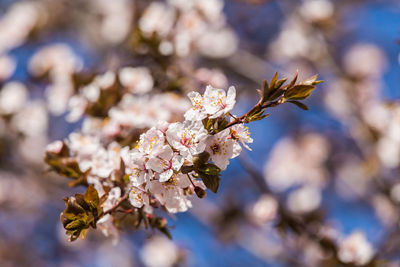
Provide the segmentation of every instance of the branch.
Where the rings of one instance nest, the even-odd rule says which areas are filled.
[[[104,215],[111,213],[117,209],[128,197],[128,196],[127,192],[125,195],[124,193],[124,197],[123,195],[118,202],[112,207],[104,212]]]

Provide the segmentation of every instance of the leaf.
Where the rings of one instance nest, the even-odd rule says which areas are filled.
[[[292,100],[287,102],[294,104],[300,108],[304,110],[309,110],[308,106],[298,101]]]
[[[270,101],[272,101],[276,99],[282,95],[286,90],[287,89],[281,88],[276,90],[275,90],[271,96],[269,98]]]
[[[271,89],[275,88],[275,84],[277,80],[278,74],[278,72],[275,72],[275,73],[270,83],[270,84],[269,88]]]
[[[168,237],[168,239],[172,240],[172,237],[170,232],[167,227],[162,227],[164,228],[158,228],[162,233]]]
[[[219,175],[208,175],[203,173],[199,173],[200,178],[201,178],[204,183],[206,187],[214,193],[217,193],[219,186],[219,184],[220,180]]]
[[[225,129],[226,127],[229,123],[226,119],[221,119],[223,120],[218,120],[218,127],[217,132],[219,132]]]
[[[283,78],[283,79],[278,80],[275,85],[275,89],[279,89],[287,80],[287,78]]]
[[[246,121],[249,122],[257,121],[267,117],[271,114],[267,114],[263,115],[263,114],[265,110],[266,109],[262,109],[256,113],[252,114],[248,114],[250,115],[246,117]]]
[[[212,129],[213,124],[213,120],[211,119],[206,118],[202,120],[203,125],[206,130],[209,131]]]
[[[210,157],[210,154],[207,152],[205,151],[193,157],[193,166],[195,171],[196,171],[202,168],[203,165],[207,163]]]
[[[73,230],[81,228],[86,227],[86,223],[82,220],[77,220],[73,221],[67,224],[64,228],[67,230]]]
[[[287,88],[292,88],[295,84],[297,80],[298,76],[298,69],[295,74]]]
[[[91,227],[96,229],[96,224],[99,219],[104,215],[102,207],[99,206],[100,202],[98,194],[96,189],[91,185],[90,185],[85,193],[86,194],[76,194],[72,197],[64,199],[66,206],[65,210],[60,214],[60,220],[65,228],[70,241],[74,241],[79,237],[84,238],[87,233],[87,229]]]
[[[219,175],[219,174],[221,170],[219,167],[214,164],[210,163],[205,163],[199,170],[199,172],[203,173],[207,175]]]
[[[323,82],[321,81],[316,81],[318,77],[318,74],[317,74],[315,75],[314,75],[311,77],[303,81],[302,84],[309,85],[314,85],[315,82]]]
[[[99,199],[98,193],[96,189],[95,189],[93,185],[89,185],[88,189],[87,190],[84,195],[84,198],[85,202],[89,204],[92,208],[97,208],[100,202]]]
[[[315,86],[313,85],[299,84],[300,85],[296,85],[289,90],[285,92],[284,97],[290,100],[300,100],[305,98],[309,96],[312,90],[313,91],[315,88]]]
[[[194,166],[190,165],[192,166],[183,166],[181,167],[181,171],[183,174],[187,174],[193,171],[194,170]]]

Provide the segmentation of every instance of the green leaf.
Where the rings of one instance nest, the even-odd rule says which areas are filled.
[[[193,157],[193,166],[195,171],[199,170],[203,165],[207,163],[210,157],[210,154],[207,152],[205,151]]]
[[[267,114],[263,115],[263,114],[265,110],[266,109],[262,109],[256,113],[252,114],[248,114],[250,115],[246,117],[246,121],[249,122],[257,121],[267,117],[271,114]]]
[[[225,129],[226,127],[229,123],[226,119],[222,118],[224,119],[218,121],[218,127],[217,132],[219,132]]]
[[[84,195],[84,199],[87,204],[88,204],[93,208],[97,208],[100,202],[99,199],[98,193],[96,189],[95,189],[93,185],[89,185],[88,189],[87,190]]]
[[[204,127],[207,131],[211,131],[212,129],[213,124],[213,120],[211,119],[206,118],[202,120],[203,125]]]
[[[300,108],[304,110],[309,110],[308,106],[298,101],[292,100],[287,102],[294,104]]]
[[[207,175],[219,175],[219,174],[221,170],[219,167],[214,164],[210,163],[207,163],[203,165],[198,171]]]
[[[275,73],[270,83],[270,84],[269,88],[272,89],[276,87],[275,84],[277,80],[278,76],[278,72],[275,72]]]
[[[95,188],[91,185],[90,185],[84,195],[80,194],[76,194],[72,197],[64,199],[66,205],[66,209],[60,214],[60,220],[65,228],[70,241],[75,241],[78,237],[85,238],[87,231],[88,227],[96,228],[97,221],[104,215],[102,207],[99,206],[100,202],[98,194]]]
[[[219,186],[219,184],[220,180],[219,175],[208,175],[204,173],[199,173],[200,178],[201,178],[204,183],[206,187],[214,193],[217,193]]]
[[[80,219],[73,221],[67,224],[64,228],[67,230],[73,230],[81,228],[86,228],[87,226],[86,222],[82,220],[78,220]]]
[[[279,89],[287,80],[287,78],[283,78],[283,79],[278,80],[275,85],[275,89]]]
[[[291,81],[287,87],[288,88],[292,88],[295,84],[297,80],[298,76],[298,70],[297,70],[294,76]]]
[[[302,84],[309,85],[315,85],[319,84],[323,82],[322,80],[317,81],[318,75],[318,74],[315,75],[303,81]]]
[[[315,89],[315,86],[313,85],[300,84],[294,86],[289,90],[285,92],[284,97],[289,100],[300,100],[305,98],[309,96],[311,92]]]
[[[168,237],[168,239],[172,240],[172,236],[170,232],[167,227],[162,227],[164,228],[158,228],[162,233]]]
[[[193,171],[194,170],[194,166],[190,165],[192,166],[183,166],[181,167],[181,171],[183,174],[187,174]]]

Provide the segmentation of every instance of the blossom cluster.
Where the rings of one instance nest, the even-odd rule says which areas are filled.
[[[105,198],[102,204],[103,210],[111,209],[120,200],[125,196],[132,207],[140,209],[147,214],[152,214],[154,207],[164,207],[169,213],[183,212],[192,206],[189,197],[195,194],[199,197],[204,197],[206,187],[216,192],[219,180],[219,172],[226,169],[231,159],[239,155],[243,146],[250,149],[247,144],[253,142],[248,130],[243,123],[236,123],[228,127],[230,117],[236,118],[231,113],[236,101],[236,91],[234,87],[230,87],[227,92],[208,85],[203,95],[195,91],[188,94],[190,100],[192,104],[184,114],[185,121],[171,123],[160,120],[152,127],[141,134],[136,142],[122,147],[119,143],[114,141],[107,143],[109,139],[93,131],[86,130],[94,127],[83,127],[84,131],[80,133],[72,133],[65,142],[56,141],[48,145],[46,156],[47,163],[60,173],[76,179],[76,184],[82,182],[94,186],[100,198]],[[107,236],[116,232],[112,223],[113,217],[107,214],[97,222]]]
[[[155,36],[160,40],[158,47],[160,54],[167,55],[188,56],[193,50],[197,50],[203,55],[210,57],[221,58],[226,57],[234,53],[237,47],[237,38],[231,29],[227,26],[225,17],[222,11],[224,3],[220,0],[169,0],[165,2],[154,1],[145,10],[138,23],[139,28],[144,38],[151,38]]]
[[[186,166],[192,166],[196,164],[196,157],[205,151],[209,156],[211,161],[221,170],[226,169],[230,159],[239,155],[241,148],[239,141],[245,144],[253,141],[242,123],[214,134],[207,131],[203,124],[202,119],[223,119],[233,109],[235,102],[235,87],[230,87],[227,94],[224,90],[208,86],[203,96],[196,92],[188,93],[193,105],[185,114],[186,121],[182,122],[169,123],[161,122],[141,135],[138,144],[130,153],[130,161],[131,171],[130,180],[132,187],[130,191],[130,200],[132,205],[139,208],[143,205],[150,207],[149,191],[170,212],[184,212],[191,205],[186,196],[194,192],[197,186],[204,187],[203,183],[197,179],[193,179],[195,171],[184,174],[181,169]]]
[[[91,115],[84,119],[81,132],[72,133],[65,142],[57,141],[48,145],[45,160],[50,167],[58,173],[73,179],[71,186],[82,185],[89,186],[85,194],[65,199],[67,207],[60,217],[72,240],[87,233],[89,226],[95,227],[98,223],[106,235],[115,235],[116,231],[113,222],[115,215],[114,211],[139,214],[138,225],[144,219],[153,227],[167,233],[166,222],[160,217],[153,217],[154,208],[161,208],[170,213],[184,212],[191,207],[190,196],[195,195],[202,199],[206,194],[206,188],[216,193],[219,186],[220,172],[226,169],[231,159],[237,157],[244,147],[251,150],[248,144],[254,142],[244,124],[262,119],[270,114],[263,114],[267,108],[289,102],[299,105],[303,109],[308,107],[297,101],[308,97],[318,83],[316,75],[301,82],[297,82],[297,73],[289,84],[284,85],[287,79],[277,79],[277,72],[269,83],[264,80],[262,90],[258,90],[261,98],[256,105],[239,118],[231,113],[236,103],[236,90],[232,85],[227,91],[210,86],[206,87],[204,95],[194,91],[187,94],[191,104],[183,115],[183,121],[179,121],[180,110],[172,104],[182,100],[178,97],[170,102],[166,101],[172,94],[160,94],[152,96],[142,96],[138,93],[126,92],[129,86],[122,77],[111,70],[103,74],[93,77],[89,83],[81,87],[81,91],[94,91],[72,97],[83,97],[84,105],[77,118],[83,113]],[[125,68],[120,73],[128,69],[133,72],[134,68]]]

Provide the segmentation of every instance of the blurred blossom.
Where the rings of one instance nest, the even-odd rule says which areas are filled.
[[[0,53],[0,82],[6,80],[11,77],[16,68],[16,64],[15,60],[11,57],[7,55],[1,55]]]
[[[391,189],[390,194],[390,195],[393,201],[397,202],[395,203],[400,203],[400,183],[395,184]]]
[[[288,207],[290,211],[300,214],[312,212],[318,208],[321,202],[321,198],[322,198],[320,189],[312,186],[304,186],[290,193],[288,197]]]
[[[132,1],[126,0],[115,0],[111,1],[107,0],[92,0],[92,5],[98,12],[101,16],[100,30],[100,34],[103,39],[112,44],[116,44],[121,42],[126,39],[131,29],[134,9]]]
[[[339,243],[339,247],[338,256],[341,261],[345,263],[353,263],[357,265],[363,265],[368,263],[372,258],[374,254],[373,248],[366,238],[362,232],[354,232]]]
[[[320,261],[324,259],[324,252],[322,248],[316,244],[312,242],[306,242],[303,247],[305,256],[305,261],[311,264],[308,266],[319,266]]]
[[[350,97],[347,94],[352,85],[350,82],[344,79],[338,79],[331,82],[327,91],[326,97],[324,98],[325,104],[330,111],[341,118],[348,118],[352,111],[353,106],[350,101]]]
[[[48,141],[47,136],[42,135],[42,136],[34,135],[36,136],[28,136],[21,140],[19,144],[18,145],[18,149],[19,153],[23,156],[26,161],[40,165],[44,164],[43,163],[43,157],[45,150],[46,145]]]
[[[94,258],[97,266],[105,267],[109,266],[128,267],[137,265],[134,256],[134,248],[131,243],[126,240],[122,240],[117,244],[113,245],[108,242],[104,242],[97,250],[93,258]]]
[[[238,41],[236,36],[232,30],[226,25],[225,17],[222,11],[223,7],[223,1],[219,0],[192,0],[188,1],[176,0],[171,0],[166,3],[156,2],[151,3],[139,20],[139,27],[146,38],[151,38],[156,37],[160,38],[159,50],[162,55],[169,55],[173,52],[180,57],[188,56],[190,52],[196,49],[203,55],[207,57],[218,58],[226,57],[231,55],[236,51]]]
[[[115,72],[111,71],[107,71],[107,72],[97,75],[90,84],[84,86],[79,89],[79,94],[74,95],[70,98],[68,102],[68,107],[69,113],[67,116],[67,121],[72,122],[79,120],[86,110],[89,105],[95,103],[99,100],[102,91],[110,91],[115,84],[117,77]]]
[[[361,43],[352,46],[346,53],[343,60],[344,68],[346,72],[357,77],[376,77],[380,75],[384,71],[387,64],[386,57],[380,48],[372,44]]]
[[[308,133],[295,139],[287,137],[280,140],[273,148],[264,168],[264,175],[267,182],[275,191],[283,191],[295,185],[308,184],[320,187],[324,185],[326,177],[326,172],[323,165],[328,156],[329,150],[329,146],[327,140],[321,135],[314,133]]]
[[[74,73],[80,71],[83,66],[82,60],[74,53],[70,47],[64,44],[52,44],[42,48],[33,55],[29,62],[28,68],[31,74],[38,77],[49,75],[50,83],[46,89],[46,93],[49,109],[54,115],[60,115],[65,112],[69,99],[74,92],[74,88],[72,76]]]
[[[389,168],[394,168],[400,164],[400,105],[394,105],[396,106],[389,107],[390,117],[385,120],[386,126],[382,131],[382,138],[378,141],[377,148],[377,152],[380,159],[385,166]]]
[[[385,195],[381,194],[380,195],[376,195],[372,198],[372,202],[375,212],[379,218],[385,225],[390,225],[388,226],[394,225],[398,222],[399,216],[396,206],[385,196]]]
[[[53,44],[45,46],[36,52],[31,58],[29,62],[29,70],[32,75],[39,76],[45,75],[48,71],[51,77],[55,78],[59,75],[70,75],[82,68],[82,61],[73,51],[68,45],[59,43],[61,44]]]
[[[175,9],[163,3],[159,2],[152,2],[149,6],[145,11],[141,17],[139,21],[139,27],[145,35],[149,37],[155,33],[161,37],[165,37],[169,33],[173,26],[176,11]]]
[[[112,108],[109,113],[111,120],[116,122],[121,125],[129,127],[133,127],[142,129],[145,128],[149,128],[155,125],[159,121],[173,121],[174,115],[183,113],[183,109],[189,105],[189,102],[171,94],[161,94],[150,98],[149,96],[138,97],[128,94],[126,94],[123,98],[118,106]],[[180,103],[179,105],[176,101]]]
[[[300,7],[300,11],[301,15],[312,22],[316,22],[325,20],[329,18],[333,15],[334,11],[334,6],[330,0],[304,0],[302,6]]]
[[[0,114],[11,114],[16,113],[21,111],[25,105],[28,98],[28,93],[27,89],[23,83],[17,82],[7,82],[3,87],[0,92]]]
[[[368,108],[366,108],[361,111],[362,113],[363,118],[367,124],[368,124],[375,129],[382,133],[386,132],[388,127],[388,122],[395,116],[392,116],[391,111],[384,103],[371,103]]]
[[[140,252],[140,256],[145,266],[152,267],[171,267],[176,265],[180,259],[180,252],[178,247],[171,241],[164,237],[159,236],[155,236],[149,240],[144,246]]]
[[[220,58],[227,57],[231,55],[236,51],[238,43],[237,37],[235,35],[232,31],[227,29],[216,31],[207,31],[202,37],[199,41],[199,45],[200,51],[203,55],[214,58]]]
[[[269,49],[269,53],[274,60],[283,63],[296,58],[307,58],[316,60],[326,53],[326,49],[321,42],[320,36],[313,34],[314,30],[297,17],[289,17],[289,19],[284,22],[283,28],[275,40],[274,40]]]
[[[22,108],[12,119],[12,123],[15,127],[18,130],[25,135],[30,136],[46,136],[47,129],[48,123],[47,111],[45,106],[43,102],[39,101],[35,101],[29,103]]]
[[[258,224],[262,225],[266,223],[267,222],[271,221],[275,218],[277,214],[278,204],[277,202],[272,196],[268,195],[263,195],[250,207],[249,211],[249,215],[252,221],[253,221]]]
[[[131,93],[143,94],[148,92],[152,90],[153,86],[153,79],[150,72],[148,68],[144,67],[124,67],[119,72],[119,78],[121,83],[124,87],[128,88]]]
[[[32,2],[24,1],[26,2],[20,2],[14,3],[0,19],[0,40],[2,40],[0,43],[0,54],[1,54],[21,45],[25,40],[29,34],[33,29],[39,19],[39,7],[40,3]]]
[[[18,176],[13,173],[4,171],[0,171],[0,206],[5,208],[5,210],[21,210],[28,213],[35,212],[36,208],[40,207],[46,199],[45,198],[43,190],[39,187],[37,183],[31,179],[33,177],[29,177]],[[26,190],[27,187],[31,190]]]
[[[335,185],[336,189],[341,196],[347,198],[356,198],[363,195],[367,192],[368,188],[368,183],[371,179],[371,176],[368,172],[367,166],[362,164],[362,162],[358,159],[349,157],[351,158],[344,158],[344,163],[336,168],[337,178],[339,178],[335,180]]]
[[[204,84],[210,85],[217,88],[225,88],[228,86],[228,82],[227,78],[224,74],[223,72],[218,69],[212,69],[212,70],[205,68],[201,68],[197,70],[196,69],[195,76],[198,80]]]

